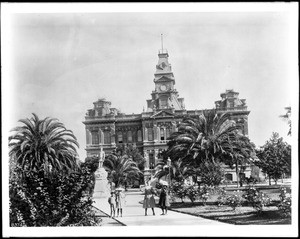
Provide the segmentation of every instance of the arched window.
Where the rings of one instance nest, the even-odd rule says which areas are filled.
[[[123,143],[123,140],[122,133],[120,130],[118,133],[118,143]]]
[[[165,134],[164,136],[165,132],[165,129],[164,128],[160,128],[160,140],[165,140]]]
[[[141,142],[142,140],[142,135],[141,130],[139,130],[137,131],[138,137],[138,142]]]
[[[166,130],[166,140],[170,137],[171,131],[170,127],[169,129],[168,127]]]
[[[99,135],[97,131],[93,131],[95,132],[92,132],[92,144],[99,144]]]
[[[132,142],[132,132],[130,131],[128,131],[127,136],[128,142]]]
[[[148,141],[153,141],[153,128],[148,128]]]
[[[104,131],[104,144],[110,144],[111,142],[111,136],[110,132],[106,131]]]

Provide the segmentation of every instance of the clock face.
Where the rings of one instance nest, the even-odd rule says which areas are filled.
[[[167,88],[166,85],[161,85],[160,88],[161,91],[166,91]]]

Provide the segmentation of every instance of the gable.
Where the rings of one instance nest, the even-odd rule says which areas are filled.
[[[174,78],[173,77],[165,76],[161,76],[159,77],[154,79],[154,82],[165,82],[174,81]]]
[[[152,115],[150,118],[163,117],[172,117],[176,116],[172,113],[168,112],[164,110],[160,111]]]

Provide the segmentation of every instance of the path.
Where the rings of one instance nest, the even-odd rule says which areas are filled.
[[[192,225],[230,225],[225,223],[224,223],[213,220],[205,219],[201,217],[185,214],[168,210],[168,215],[161,215],[161,209],[156,207],[155,210],[156,215],[154,217],[152,214],[152,210],[148,208],[148,216],[144,216],[144,210],[140,202],[142,201],[144,196],[139,189],[130,189],[129,191],[125,192],[126,196],[126,204],[123,210],[123,217],[116,217],[115,219],[121,223],[127,226],[160,226],[183,225],[189,226]],[[95,207],[108,214],[110,213],[110,208],[106,198],[94,198],[95,203],[94,204]]]

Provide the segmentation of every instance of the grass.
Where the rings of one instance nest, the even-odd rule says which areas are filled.
[[[262,212],[258,213],[253,207],[247,206],[244,202],[244,205],[236,208],[234,211],[231,207],[225,205],[219,206],[217,205],[216,201],[218,194],[211,195],[207,201],[206,206],[201,202],[197,201],[192,204],[187,198],[183,204],[180,199],[175,201],[171,205],[171,210],[179,212],[193,215],[198,216],[205,218],[238,225],[273,225],[275,224],[280,225],[287,224],[291,224],[291,216],[284,217],[278,209],[276,205],[279,199],[279,188],[265,188],[260,190],[267,194],[271,199],[272,203],[268,206],[264,207]],[[234,189],[226,192],[229,194],[233,193]],[[240,191],[241,195],[244,192]]]

